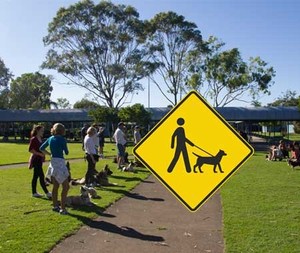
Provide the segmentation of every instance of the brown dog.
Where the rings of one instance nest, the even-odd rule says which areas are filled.
[[[99,172],[94,174],[91,179],[91,185],[98,186],[105,186],[116,185],[109,183],[108,175],[109,176],[113,174],[113,173],[109,168],[108,164],[107,166],[106,164],[105,167]],[[84,177],[80,179],[75,179],[71,180],[71,184],[74,185],[84,185],[85,183],[85,177]]]
[[[114,185],[110,183],[109,182],[108,176],[109,176],[113,174],[113,173],[109,168],[108,164],[107,166],[106,164],[105,167],[99,172],[95,175],[95,179],[96,183],[100,184],[101,186],[105,186]]]
[[[200,156],[194,152],[192,153],[198,157],[196,163],[193,168],[194,168],[194,173],[197,173],[196,168],[198,167],[200,173],[204,173],[203,172],[201,169],[201,167],[205,164],[214,165],[213,170],[214,173],[217,173],[216,168],[218,165],[219,171],[220,173],[224,173],[224,172],[221,167],[221,164],[220,164],[223,157],[227,155],[223,150],[219,150],[219,152],[215,155],[217,156],[205,157]]]

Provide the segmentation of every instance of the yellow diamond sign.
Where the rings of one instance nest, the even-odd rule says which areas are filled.
[[[253,148],[221,117],[197,92],[192,91],[163,118],[138,144],[134,149],[134,154],[190,211],[195,211],[249,158],[254,153]]]

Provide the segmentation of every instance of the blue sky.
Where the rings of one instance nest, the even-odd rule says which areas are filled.
[[[242,55],[243,59],[247,60],[251,56],[259,56],[276,69],[275,83],[271,89],[271,96],[264,96],[261,100],[263,106],[271,102],[289,89],[300,95],[300,70],[299,66],[300,52],[300,1],[296,0],[162,0],[158,1],[152,0],[120,0],[111,2],[134,6],[140,14],[140,19],[149,19],[159,12],[172,11],[184,16],[188,21],[196,23],[205,40],[211,35],[216,36],[226,43],[226,49],[238,47]],[[60,7],[66,7],[78,1],[66,0],[0,0],[0,56],[16,78],[24,73],[39,71],[39,67],[43,61],[47,50],[43,44],[42,39],[47,33],[47,27]],[[73,104],[84,97],[87,92],[77,87],[60,84],[63,80],[56,72],[43,70],[42,73],[54,75],[52,100],[62,97],[66,98]],[[158,90],[153,87],[150,91],[150,106],[156,107],[169,105],[167,101],[160,95]],[[143,103],[146,107],[148,103],[147,81],[145,80],[145,91],[133,97],[130,104]],[[230,106],[247,106],[244,104],[234,103]]]

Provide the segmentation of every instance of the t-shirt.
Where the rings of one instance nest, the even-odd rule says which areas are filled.
[[[41,151],[45,150],[48,146],[50,147],[50,151],[52,155],[52,157],[60,158],[64,158],[64,152],[67,156],[69,152],[68,150],[67,143],[64,137],[60,135],[55,135],[50,137],[41,145],[40,149]]]
[[[114,138],[117,145],[118,144],[125,145],[126,144],[126,140],[125,135],[121,129],[119,128],[118,127],[114,134]]]
[[[35,136],[30,139],[30,141],[28,151],[30,152],[31,150],[35,150],[36,152],[40,152],[40,147],[42,143],[43,142],[40,142],[38,138]],[[31,165],[39,163],[39,164],[43,162],[44,160],[45,159],[41,156],[32,154],[32,156],[30,160]]]
[[[84,148],[86,153],[89,154],[96,154],[95,142],[94,137],[95,136],[90,136],[86,135],[84,139]]]

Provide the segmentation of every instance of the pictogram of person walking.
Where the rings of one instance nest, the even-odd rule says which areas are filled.
[[[167,170],[170,174],[172,172],[180,156],[180,154],[182,154],[187,172],[189,173],[191,172],[191,168],[189,159],[186,146],[186,143],[192,146],[194,146],[194,145],[190,140],[186,138],[185,133],[183,126],[185,122],[183,118],[178,118],[176,123],[180,126],[173,132],[171,143],[171,147],[173,150],[174,146],[176,140],[176,147],[174,156]]]

